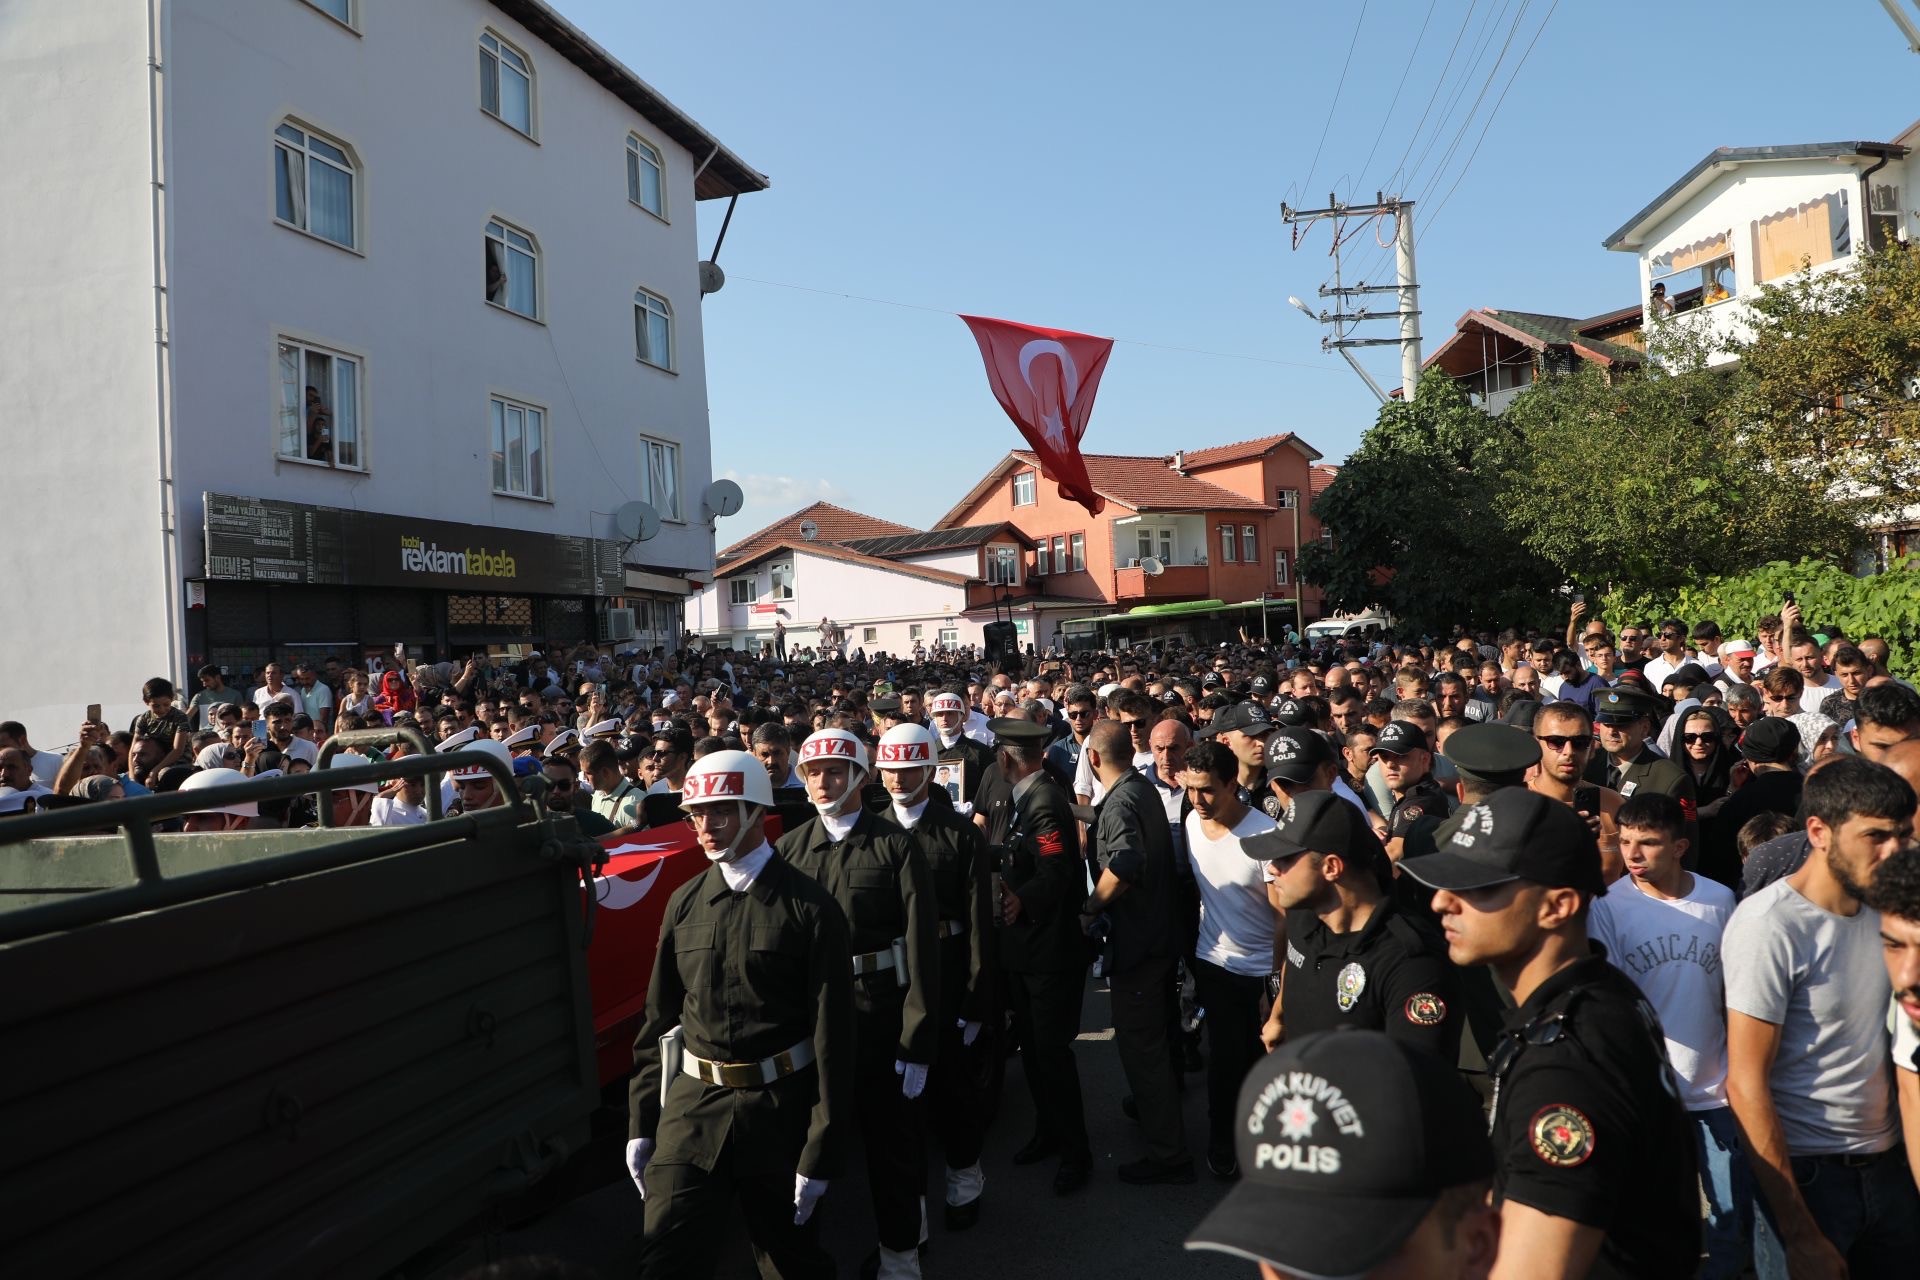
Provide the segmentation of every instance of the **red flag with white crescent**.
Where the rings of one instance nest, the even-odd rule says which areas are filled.
[[[1098,515],[1105,501],[1094,492],[1079,448],[1113,340],[995,319],[961,315],[979,345],[994,396],[1040,459],[1041,474],[1056,483],[1060,494]]]

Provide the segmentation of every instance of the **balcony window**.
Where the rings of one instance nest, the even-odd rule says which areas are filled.
[[[1847,199],[1843,190],[1754,221],[1751,225],[1756,281],[1765,282],[1789,276],[1810,264],[1815,266],[1849,256],[1852,252]]]
[[[1731,250],[1731,232],[1721,233],[1673,250],[1652,260],[1649,267],[1652,283],[1647,307],[1648,315],[1656,319],[1724,301],[1736,295],[1734,255]]]
[[[1154,542],[1152,529],[1137,529],[1137,557],[1142,560],[1152,556],[1154,552]]]
[[[776,600],[791,600],[794,596],[794,565],[790,562],[781,562],[770,565],[771,595]]]
[[[1084,572],[1086,567],[1085,554],[1085,533],[1073,533],[1071,537],[1071,567],[1073,572]]]
[[[1222,524],[1219,528],[1221,551],[1221,560],[1223,564],[1236,563],[1236,540],[1234,526]]]
[[[1904,217],[1902,208],[1900,187],[1896,184],[1875,184],[1871,188],[1867,230],[1869,249],[1877,252],[1900,240]]]
[[[1018,552],[1016,548],[1007,546],[991,546],[986,549],[985,556],[986,582],[1000,585],[1018,585]]]
[[[1174,548],[1174,542],[1173,531],[1169,529],[1160,529],[1158,533],[1159,550],[1158,555],[1162,562],[1169,565],[1173,564]]]
[[[1043,577],[1049,573],[1049,542],[1045,539],[1041,539],[1036,547],[1035,560],[1035,575]]]
[[[1036,501],[1036,474],[1032,471],[1022,471],[1013,476],[1013,505],[1018,506],[1034,505]]]

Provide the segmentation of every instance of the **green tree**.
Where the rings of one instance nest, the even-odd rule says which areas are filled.
[[[1514,538],[1574,582],[1596,588],[1627,587],[1644,592],[1671,591],[1710,575],[1732,574],[1770,560],[1844,553],[1860,539],[1848,504],[1834,502],[1817,472],[1790,467],[1754,447],[1739,407],[1746,378],[1741,371],[1708,367],[1697,352],[1668,349],[1643,369],[1618,372],[1610,380],[1594,367],[1537,381],[1513,401],[1503,419],[1521,443],[1508,453],[1501,514]]]
[[[1530,620],[1558,610],[1552,594],[1560,579],[1550,564],[1510,538],[1499,514],[1502,478],[1517,440],[1512,427],[1476,408],[1450,379],[1432,374],[1420,381],[1413,403],[1390,400],[1312,511],[1333,534],[1332,547],[1306,547],[1299,564],[1304,581],[1323,589],[1330,609],[1354,611],[1377,605],[1390,611],[1401,625],[1416,631],[1438,631],[1456,622],[1494,626]]]

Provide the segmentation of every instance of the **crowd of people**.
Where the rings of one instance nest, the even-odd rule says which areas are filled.
[[[1286,1275],[1907,1276],[1920,1252],[1920,694],[1890,674],[1887,643],[1806,624],[1791,599],[1747,641],[1710,622],[1601,620],[1576,603],[1565,634],[1463,632],[1422,643],[1167,640],[1120,650],[969,660],[577,648],[368,671],[336,661],[270,665],[245,689],[208,666],[189,697],[158,677],[141,690],[147,710],[120,732],[90,718],[66,752],[36,750],[19,722],[0,722],[0,816],[310,771],[327,736],[364,727],[411,727],[429,750],[462,753],[440,796],[447,813],[503,803],[501,776],[542,775],[541,804],[598,834],[687,821],[712,865],[669,903],[633,1075],[627,1168],[645,1200],[646,1258],[658,1275],[703,1274],[734,1201],[769,1274],[832,1275],[811,1214],[858,1146],[865,1155],[877,1241],[863,1274],[920,1275],[930,1149],[944,1157],[947,1229],[972,1227],[988,1194],[980,1157],[997,1062],[1018,1056],[1035,1119],[1015,1163],[1052,1162],[1054,1191],[1072,1196],[1095,1174],[1074,1047],[1091,970],[1105,987],[1121,1066],[1140,1151],[1113,1171],[1127,1184],[1191,1183],[1203,1171],[1234,1187],[1189,1241]],[[421,779],[334,791],[335,824],[427,822],[433,807]],[[317,823],[313,798],[223,805],[178,820],[190,831]],[[1180,1096],[1187,1073],[1204,1078],[1206,1132],[1186,1133]]]

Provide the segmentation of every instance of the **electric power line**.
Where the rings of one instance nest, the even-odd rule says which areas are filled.
[[[1395,177],[1403,171],[1443,85],[1459,48],[1461,41],[1472,22],[1473,14],[1480,0],[1471,0],[1468,9],[1426,106],[1409,139],[1402,156],[1393,171],[1388,175],[1387,184],[1391,185]]]
[[[1312,180],[1337,108],[1346,77],[1366,14],[1369,0],[1363,0],[1336,89],[1328,109],[1327,117],[1306,178],[1302,185],[1302,194],[1310,194]]]
[[[1400,96],[1403,91],[1427,29],[1439,0],[1431,0],[1426,16],[1410,50],[1406,64],[1375,139],[1360,169],[1363,190],[1365,174],[1370,170],[1373,159],[1388,127]]]

